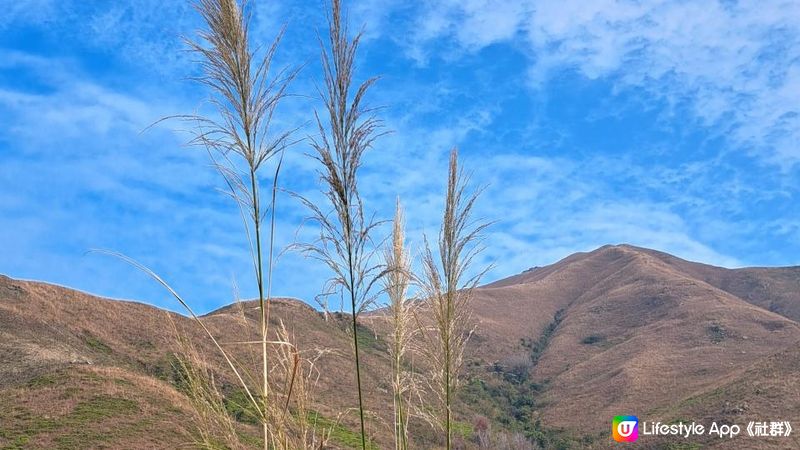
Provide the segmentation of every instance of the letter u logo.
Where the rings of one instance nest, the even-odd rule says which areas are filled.
[[[635,442],[638,438],[638,418],[635,416],[615,416],[612,422],[612,435],[614,440],[618,442]]]
[[[618,432],[621,436],[626,438],[631,436],[635,430],[636,422],[632,421],[622,421],[618,426]]]

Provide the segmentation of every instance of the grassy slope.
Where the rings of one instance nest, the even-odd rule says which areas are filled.
[[[605,447],[610,445],[607,429],[610,415],[628,413],[667,421],[682,418],[733,420],[780,413],[789,414],[780,420],[800,420],[800,390],[795,382],[800,356],[794,349],[800,338],[800,328],[792,316],[796,302],[791,290],[800,272],[793,269],[745,269],[737,271],[694,265],[664,254],[620,245],[581,254],[479,289],[473,302],[478,326],[468,355],[467,372],[458,412],[459,428],[468,440],[476,413],[492,418],[494,426],[518,430],[552,447]],[[118,448],[136,446],[171,448],[190,441],[189,406],[175,386],[169,354],[174,343],[171,319],[181,331],[195,338],[204,354],[215,354],[186,318],[140,304],[105,300],[55,286],[1,278],[0,293],[0,448],[37,448],[77,446]],[[309,351],[324,348],[335,352],[319,361],[318,408],[321,421],[333,425],[337,413],[352,406],[353,379],[349,359],[350,343],[338,318],[327,319],[298,301],[276,301],[273,317],[284,321],[303,347]],[[359,336],[365,350],[368,409],[380,413],[368,423],[381,448],[388,446],[391,397],[383,367],[387,367],[385,342],[365,326]],[[245,304],[245,320],[233,306],[212,313],[204,319],[222,340],[240,340],[253,332],[257,319],[252,304]],[[345,448],[355,438],[355,416],[351,415],[334,428],[337,442]],[[417,427],[418,447],[431,447],[430,431]],[[379,312],[364,321],[374,330],[383,329]],[[246,362],[252,355],[240,351],[239,358]],[[210,362],[222,368],[221,360],[211,356]],[[797,446],[797,440],[778,443]],[[762,282],[751,282],[754,272]]]
[[[207,360],[221,374],[226,374],[223,361],[193,323],[187,318],[138,303],[107,300],[48,284],[18,281],[3,277],[0,281],[0,363],[0,398],[4,404],[26,404],[28,399],[50,399],[64,395],[59,389],[81,388],[87,395],[65,404],[63,413],[67,416],[78,401],[91,399],[92,393],[100,393],[105,385],[117,386],[112,379],[104,378],[107,370],[117,370],[139,381],[149,381],[168,398],[176,396],[182,399],[186,410],[186,397],[177,390],[180,386],[172,354],[176,347],[175,329],[190,337]],[[316,362],[320,375],[316,390],[320,417],[334,424],[339,413],[353,406],[345,394],[354,385],[349,360],[338,356],[348,354],[350,342],[338,320],[326,321],[319,313],[298,301],[276,300],[273,306],[273,326],[282,320],[309,356],[323,349],[331,353]],[[46,448],[45,443],[80,427],[80,423],[67,418],[57,427],[25,425],[30,418],[48,416],[47,407],[36,407],[34,401],[34,406],[0,422],[0,448],[25,444],[32,448]],[[225,308],[202,319],[222,343],[252,339],[258,322],[255,304],[247,302],[243,304],[245,320],[237,308]],[[370,409],[379,412],[390,398],[385,382],[373,368],[383,366],[386,346],[367,331],[363,336],[367,366],[364,376],[372,394],[368,399]],[[165,403],[145,405],[146,396],[138,401],[140,409],[127,411],[144,424],[175,412]],[[182,436],[181,443],[191,442],[184,415],[172,425],[164,428],[164,435]],[[355,417],[345,414],[334,429],[334,440],[346,441]],[[236,359],[255,369],[256,355],[248,350],[235,351]],[[370,422],[370,433],[376,436],[388,436],[385,422],[377,418]],[[132,442],[150,435],[148,429],[123,428],[118,432],[126,433]],[[219,381],[225,392],[235,396],[237,392],[231,379],[222,376]],[[99,379],[97,384],[85,383],[75,373],[93,372]],[[87,433],[85,439],[98,439],[96,445],[105,445],[98,434]],[[162,448],[174,448],[175,439],[165,439]],[[112,440],[108,445],[113,448],[128,447]],[[52,379],[57,389],[43,381]],[[121,420],[121,416],[114,413],[113,420]]]
[[[0,443],[3,448],[46,448],[67,449],[101,447],[112,448],[176,448],[191,441],[188,428],[183,425],[191,416],[189,405],[185,398],[165,383],[120,369],[95,367],[86,365],[60,368],[31,379],[23,384],[2,389],[0,395]]]

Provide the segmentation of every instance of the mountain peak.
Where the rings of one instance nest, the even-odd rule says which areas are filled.
[[[780,412],[797,410],[800,332],[800,269],[727,269],[690,262],[660,252],[623,243],[569,256],[557,262],[476,289],[471,304],[476,329],[468,349],[465,387],[477,401],[460,405],[462,417],[487,416],[513,407],[488,394],[485,386],[498,388],[494,392],[512,392],[508,379],[519,381],[521,374],[538,388],[528,391],[543,426],[568,430],[578,436],[606,433],[608,418],[622,411],[637,411],[664,422],[680,417],[714,418],[734,423],[750,416],[777,416]],[[106,390],[115,394],[130,383],[129,399],[145,402],[133,391],[146,384],[155,393],[142,410],[172,417],[157,400],[182,396],[172,385],[156,380],[172,369],[169,358],[175,350],[177,332],[187,336],[203,354],[210,369],[224,375],[225,363],[191,319],[141,304],[103,299],[54,285],[0,278],[0,328],[6,332],[0,352],[9,356],[0,367],[0,392],[16,392],[39,402],[30,407],[32,416],[52,414],[52,407],[71,391],[88,403]],[[284,323],[300,350],[323,355],[314,364],[320,374],[316,403],[331,415],[352,405],[353,381],[348,330],[335,315],[326,317],[296,299],[275,299],[270,323]],[[372,412],[392,401],[385,387],[388,341],[386,315],[364,315],[360,323],[359,339],[364,339],[364,381]],[[245,362],[250,356],[252,336],[260,321],[253,301],[247,301],[243,317],[231,304],[201,318],[216,338]],[[60,430],[42,430],[37,439],[55,439]],[[13,417],[7,426],[25,428],[28,424]],[[37,381],[43,374],[57,381],[48,385]],[[145,434],[127,439],[147,439]]]

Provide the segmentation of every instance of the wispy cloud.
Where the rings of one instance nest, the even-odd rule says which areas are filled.
[[[668,251],[685,258],[729,266],[790,263],[800,247],[797,235],[800,158],[796,105],[800,103],[798,5],[778,2],[720,2],[446,1],[431,3],[373,0],[350,4],[354,30],[366,23],[358,76],[384,74],[369,98],[391,131],[367,154],[361,176],[367,209],[390,218],[396,195],[404,201],[412,246],[436,234],[441,212],[448,150],[457,145],[475,187],[486,186],[477,215],[493,221],[482,261],[497,263],[489,278],[498,278],[608,243],[627,242]],[[222,187],[201,149],[185,149],[176,121],[140,133],[158,117],[205,108],[203,92],[182,79],[197,71],[179,37],[192,34],[197,19],[185,2],[163,5],[155,0],[106,3],[30,1],[13,4],[0,24],[0,94],[0,229],[0,245],[7,250],[0,269],[12,275],[51,280],[112,296],[140,298],[169,306],[159,289],[120,264],[82,255],[90,247],[106,247],[128,253],[157,269],[206,310],[229,300],[233,278],[238,280],[244,296],[252,295],[249,258],[235,207],[214,189]],[[261,43],[270,41],[284,22],[289,23],[278,61],[306,64],[293,89],[296,93],[277,115],[279,127],[292,128],[310,123],[318,74],[316,28],[325,26],[321,2],[255,2],[253,36]],[[289,252],[277,265],[275,293],[312,299],[323,288],[325,269]],[[314,197],[318,179],[303,142],[288,151],[282,187]],[[298,228],[307,212],[285,194],[279,201],[278,246],[315,238],[313,226]],[[31,33],[29,46],[14,38],[16,32]],[[298,138],[316,131],[309,127],[299,131]]]
[[[651,99],[690,107],[696,120],[735,141],[740,150],[759,155],[768,163],[790,166],[800,161],[800,118],[798,106],[800,99],[800,4],[789,1],[695,2],[654,1],[636,2],[610,0],[591,2],[576,0],[559,1],[495,2],[474,0],[466,2],[441,2],[418,15],[418,26],[407,49],[413,58],[423,60],[440,50],[439,39],[452,39],[464,51],[472,52],[498,42],[508,42],[523,34],[530,67],[530,80],[537,87],[562,70],[576,70],[589,79],[607,77],[621,89],[634,89]]]

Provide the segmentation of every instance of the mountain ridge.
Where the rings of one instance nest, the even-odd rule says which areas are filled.
[[[727,269],[686,261],[663,252],[626,245],[615,245],[569,256],[557,262],[476,288],[472,302],[476,330],[468,350],[465,383],[457,417],[467,425],[475,415],[487,416],[499,426],[535,434],[546,429],[549,443],[598,448],[610,446],[607,428],[612,415],[632,413],[665,421],[683,418],[736,422],[758,415],[790,415],[782,420],[800,420],[800,387],[795,380],[800,369],[800,300],[794,288],[800,285],[800,267]],[[47,402],[62,404],[63,417],[70,418],[70,408],[110,393],[139,404],[154,423],[167,423],[169,409],[159,403],[158,394],[140,399],[110,378],[179,399],[181,395],[170,382],[169,354],[175,347],[175,329],[195,341],[212,366],[224,374],[224,364],[187,317],[142,303],[106,299],[55,285],[0,277],[0,405],[17,413],[1,416],[0,446],[40,421]],[[338,393],[350,391],[349,337],[336,315],[326,316],[300,300],[277,298],[273,304],[273,323],[283,322],[304,349],[320,349],[321,345],[342,356],[319,361],[318,409],[330,417],[352,405]],[[385,369],[387,362],[382,314],[364,315],[365,377],[368,409],[381,412],[390,400]],[[201,317],[220,340],[233,340],[253,332],[258,321],[250,302],[223,306]],[[190,438],[191,429],[164,425],[168,433],[147,437],[132,429],[129,436],[116,436],[110,446],[121,448],[135,442],[162,442],[166,448]],[[47,447],[73,432],[66,426],[37,429],[28,436],[34,447]],[[390,432],[379,413],[368,430],[381,445]],[[190,418],[191,410],[186,400],[176,401],[173,413]],[[765,440],[763,445],[794,446],[799,440]],[[419,445],[431,445],[435,438],[421,431]],[[39,387],[41,377],[56,377],[56,383]],[[102,381],[75,386],[75,382],[89,378]],[[99,421],[98,430],[112,427],[112,422]],[[714,441],[702,441],[703,446],[725,446]],[[342,425],[352,427],[352,418],[345,417]],[[524,397],[524,404],[511,404]]]

